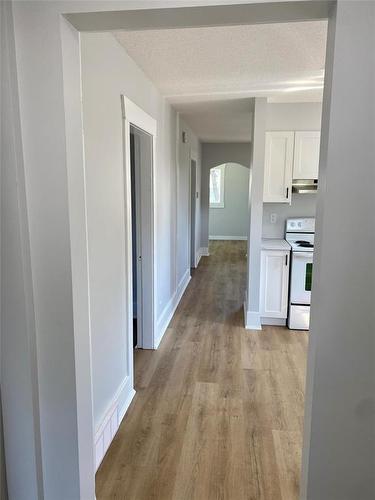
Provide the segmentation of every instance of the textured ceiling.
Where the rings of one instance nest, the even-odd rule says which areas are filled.
[[[231,100],[212,101],[195,103],[190,102],[178,105],[178,108],[185,120],[200,139],[204,142],[249,142],[251,137],[251,99],[235,99]]]
[[[193,129],[197,133],[197,124],[202,123],[198,115],[205,120],[205,136],[209,137],[222,132],[225,128],[218,125],[217,118],[225,107],[219,101],[236,100],[227,106],[228,113],[232,111],[238,113],[236,120],[239,128],[245,119],[238,105],[241,99],[257,96],[265,96],[277,101],[320,100],[322,95],[323,72],[325,57],[327,22],[323,21],[260,25],[121,32],[115,33],[116,37],[130,55],[169,100],[182,112]],[[208,105],[208,101],[216,102],[219,107],[215,112],[215,104]],[[238,127],[238,140],[242,132]],[[211,125],[209,118],[212,113]],[[203,105],[197,106],[198,101]],[[202,112],[206,106],[206,113]]]

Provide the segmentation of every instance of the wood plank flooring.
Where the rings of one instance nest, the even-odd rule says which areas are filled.
[[[96,485],[98,499],[148,500],[297,500],[299,491],[307,334],[303,332],[293,332],[281,327],[265,327],[263,331],[246,331],[243,327],[243,305],[246,274],[246,242],[215,241],[210,244],[210,256],[202,258],[158,351],[135,351],[136,396],[97,474]]]

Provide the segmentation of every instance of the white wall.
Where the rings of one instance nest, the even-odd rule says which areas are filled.
[[[248,256],[247,263],[247,282],[245,312],[245,326],[250,329],[260,329],[260,276],[261,252],[263,201],[264,169],[265,151],[265,140],[266,122],[267,102],[265,98],[255,98],[254,101],[252,148],[249,189],[249,222],[247,252]]]
[[[303,472],[301,500],[350,500],[357,498],[368,500],[375,498],[375,365],[374,361],[375,345],[374,327],[375,321],[375,226],[374,222],[375,204],[375,58],[375,2],[354,2],[338,0],[337,5],[337,17],[332,19],[329,25],[326,78],[327,85],[324,96],[317,221],[314,258],[314,277],[311,310],[311,321],[307,378]]]
[[[83,109],[83,122],[85,139],[87,211],[90,292],[90,312],[92,356],[94,426],[97,431],[121,386],[131,374],[127,359],[127,337],[125,312],[125,242],[122,125],[120,94],[128,90],[125,83],[134,81],[134,68],[111,34],[83,34],[81,38]],[[114,403],[123,405],[127,394],[120,394]],[[125,71],[130,72],[130,77],[124,78]],[[132,389],[126,386],[125,391]]]
[[[124,269],[125,255],[124,240],[125,236],[123,174],[122,121],[121,115],[120,94],[124,94],[157,120],[157,135],[155,171],[157,209],[156,238],[158,261],[156,272],[157,280],[157,316],[158,320],[173,298],[179,285],[190,270],[188,255],[189,185],[190,149],[195,150],[199,165],[199,143],[189,129],[189,143],[183,144],[179,140],[179,174],[176,167],[176,146],[177,114],[110,33],[96,34],[83,34],[81,38],[82,50],[83,110],[85,142],[90,294],[94,419],[95,431],[100,427],[108,410],[115,402],[121,407],[125,402],[132,387],[124,384],[129,376],[132,381],[131,367],[127,365],[127,336],[124,305],[125,297],[125,280]],[[178,181],[178,206],[176,196],[176,185]]]
[[[210,239],[230,238],[237,239],[247,239],[248,229],[248,220],[249,214],[248,210],[249,196],[249,166],[244,166],[234,163],[227,163],[225,167],[224,198],[224,208],[209,208],[209,235]]]
[[[3,419],[4,436],[4,447],[6,456],[7,478],[10,498],[20,500],[38,500],[43,485],[39,482],[41,467],[39,420],[36,410],[37,383],[33,377],[32,365],[35,360],[35,325],[33,321],[33,302],[30,269],[29,229],[27,219],[25,192],[25,180],[22,143],[20,139],[21,127],[19,111],[18,80],[16,61],[12,6],[12,2],[0,2],[1,70],[1,114],[1,143],[0,148],[1,174],[1,317],[1,391]],[[1,479],[4,473],[5,464],[1,461]]]
[[[200,240],[201,182],[201,144],[191,129],[180,115],[178,121],[178,135],[177,139],[178,151],[178,189],[177,200],[179,213],[178,218],[177,239],[178,243],[177,264],[177,287],[180,287],[190,273],[190,247],[186,246],[186,241],[190,241],[190,179],[191,159],[196,160],[197,176],[197,187],[198,197],[196,207],[196,218],[195,251],[197,256],[200,248]],[[182,135],[185,131],[186,142],[182,143]]]
[[[156,88],[110,34],[82,34],[82,49],[84,92],[89,100],[91,109],[90,124],[102,120],[99,124],[92,127],[92,145],[101,146],[100,157],[94,160],[98,163],[105,162],[107,168],[116,163],[115,178],[110,186],[117,189],[116,200],[118,210],[120,210],[120,198],[123,194],[121,185],[116,184],[122,177],[121,108],[119,104],[120,94],[124,94],[157,120],[156,167],[157,225],[158,267],[157,271],[158,279],[157,285],[158,291],[157,316],[159,316],[173,293],[175,288],[175,278],[174,273],[176,254],[174,243],[176,225],[175,212],[169,208],[176,205],[176,133],[177,119],[176,112],[161,96]],[[85,140],[87,149],[87,134],[85,130]],[[111,129],[112,134],[104,132]],[[86,105],[85,112],[90,111]],[[117,239],[123,239],[118,234]],[[120,231],[122,226],[118,222]],[[99,215],[101,211],[97,208]]]
[[[268,131],[299,130],[320,130],[321,126],[322,106],[322,102],[309,102],[305,103],[268,103],[267,107],[266,126]]]
[[[8,496],[6,478],[6,468],[5,464],[4,445],[4,432],[3,427],[2,408],[0,407],[1,412],[0,413],[0,500],[7,500]],[[0,395],[1,398],[1,392]],[[1,406],[1,400],[0,403]]]
[[[285,234],[285,224],[287,218],[298,217],[314,217],[316,213],[317,194],[299,194],[293,193],[291,205],[284,203],[263,203],[263,225],[262,234],[264,238],[284,238]],[[276,223],[271,223],[271,214],[276,214]]]
[[[9,9],[10,5],[5,6],[4,1],[0,6],[0,57],[3,82],[9,81],[4,70],[4,63],[9,64],[9,36],[7,24],[9,23]],[[3,415],[1,397],[1,320],[0,323],[0,500],[6,500],[7,496],[6,485],[6,472],[5,467],[4,444]],[[3,115],[3,99],[11,96],[7,96],[5,91],[6,85],[3,84],[0,88],[0,137],[2,140],[3,134],[2,128],[3,128],[5,124],[2,119]],[[1,209],[0,213],[2,212],[1,197],[2,174],[0,172],[0,205]],[[0,288],[1,286],[1,233],[0,231]],[[0,302],[0,318],[2,317],[1,310],[1,299]],[[0,165],[4,159],[1,155]],[[7,92],[9,92],[9,88],[8,86]],[[2,151],[2,146],[0,146]]]
[[[13,284],[21,295],[18,299],[10,286],[6,287],[6,298],[17,311],[17,320],[13,314],[6,326],[6,363],[2,368],[11,389],[2,391],[5,430],[11,436],[6,443],[6,455],[10,465],[7,476],[10,495],[29,500],[37,496],[36,488],[40,488],[47,499],[94,498],[91,374],[86,232],[85,195],[81,112],[79,34],[60,14],[72,10],[87,11],[129,7],[130,2],[95,2],[63,3],[13,2],[15,16],[14,27],[17,52],[13,51],[10,57],[18,72],[18,82],[12,83],[12,89],[20,91],[20,98],[12,95],[6,114],[7,130],[14,133],[21,162],[11,147],[4,149],[14,156],[8,164],[12,178],[2,215],[14,210],[24,233],[20,242],[16,223],[11,226],[14,238],[8,235],[7,254],[12,261],[7,262],[7,270],[23,271],[27,279],[26,286],[21,274],[12,273]],[[159,133],[160,176],[157,180],[158,200],[157,226],[159,245],[162,250],[159,254],[158,311],[161,326],[166,327],[176,301],[176,207],[169,202],[176,197],[176,183],[173,168],[176,163],[176,140],[163,140],[163,126]],[[176,129],[176,114],[162,99],[156,100],[154,90],[138,81],[129,81],[125,75],[124,86],[129,92],[129,97],[139,96],[139,104],[152,114],[157,113],[167,131]],[[20,359],[25,370],[25,379],[11,375]],[[33,428],[33,403],[36,411],[36,425],[40,425],[41,442],[37,445],[38,434]],[[23,298],[31,316],[21,326]],[[15,386],[15,380],[19,380],[17,406],[10,404]],[[12,424],[22,417],[27,419],[15,430]],[[10,126],[21,116],[20,125],[15,132]],[[25,189],[22,193],[22,178],[14,179],[16,175],[25,175]],[[39,391],[39,398],[34,398],[33,383]],[[32,350],[34,341],[38,357],[34,359]],[[25,438],[30,426],[30,444]],[[19,481],[21,465],[23,482]],[[117,66],[114,71],[121,72],[121,67]],[[12,333],[15,328],[20,338]],[[32,321],[37,323],[33,332]],[[11,20],[8,28],[13,32]],[[104,97],[100,94],[98,104]]]
[[[0,447],[1,445],[0,453],[0,500],[7,500],[8,498],[6,479],[6,469],[5,465],[4,446],[4,440],[3,427],[2,416],[1,414],[0,431]]]
[[[209,232],[209,173],[211,168],[226,163],[234,162],[246,166],[250,166],[251,156],[251,143],[203,143],[202,148],[201,188],[201,213],[200,217],[201,223],[201,247],[208,250]]]
[[[4,113],[10,129],[18,118],[18,126],[14,130],[15,148],[2,138],[2,148],[11,153],[11,159],[6,163],[11,181],[0,215],[14,222],[2,248],[9,259],[12,287],[2,285],[2,298],[14,313],[1,333],[8,338],[6,353],[8,364],[2,373],[9,383],[9,392],[3,395],[4,425],[22,418],[27,427],[9,428],[6,447],[9,496],[35,500],[35,484],[43,490],[46,499],[95,498],[90,435],[90,360],[87,347],[88,336],[84,303],[85,287],[85,224],[81,205],[83,184],[82,138],[79,130],[80,114],[79,77],[76,68],[79,62],[79,38],[68,26],[60,14],[71,11],[87,12],[133,8],[134,1],[80,1],[72,2],[14,2],[15,21],[8,26],[15,35],[17,51],[10,55],[18,73],[11,100]],[[373,276],[367,271],[375,269],[373,247],[373,182],[357,182],[360,175],[367,180],[373,173],[373,113],[370,105],[373,101],[373,68],[368,55],[372,53],[373,13],[358,11],[358,3],[346,2],[347,16],[337,16],[337,54],[334,61],[335,85],[343,85],[345,90],[335,89],[334,116],[326,106],[326,119],[335,119],[331,127],[339,134],[331,138],[327,156],[332,174],[327,177],[327,190],[334,192],[321,240],[322,276],[327,272],[334,278],[327,281],[313,315],[321,322],[312,328],[312,338],[321,331],[317,365],[319,376],[313,385],[317,411],[313,418],[313,441],[316,448],[311,454],[311,484],[324,489],[323,494],[310,489],[308,500],[332,499],[331,491],[338,491],[340,500],[349,495],[371,498],[373,417],[371,402],[374,394],[373,379]],[[32,412],[27,404],[33,395],[31,381],[40,389],[39,399],[34,400],[35,418],[40,424],[41,448],[33,449],[35,432],[22,441],[22,453],[17,453],[17,439],[30,429]],[[139,1],[138,7],[188,5],[192,2],[161,2]],[[13,362],[20,365],[29,378],[11,378]],[[35,319],[35,328],[18,320],[24,317],[24,303],[29,305],[28,318]],[[22,350],[24,345],[30,347],[30,342],[37,347],[37,359]],[[30,459],[41,459],[41,476],[32,469]],[[330,235],[329,230],[333,220],[344,211],[345,216]],[[336,252],[338,238],[343,250],[339,260]],[[347,225],[357,230],[347,239]],[[354,137],[362,139],[351,153]],[[360,252],[361,267],[352,266]],[[359,273],[347,275],[344,270],[355,269]],[[21,487],[26,495],[13,495]],[[13,332],[17,332],[17,343],[11,340]],[[362,246],[353,245],[353,240],[363,241]],[[19,173],[25,179],[23,191]],[[327,297],[332,297],[326,305],[321,302]],[[352,197],[357,203],[347,203]],[[370,2],[365,9],[373,9]],[[30,474],[19,473],[27,469]]]

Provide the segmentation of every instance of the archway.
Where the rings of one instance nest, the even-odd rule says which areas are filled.
[[[249,168],[236,162],[229,162],[210,168],[209,176],[209,240],[246,240],[249,226],[248,219],[249,173]]]

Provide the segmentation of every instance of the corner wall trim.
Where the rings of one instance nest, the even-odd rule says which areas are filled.
[[[227,236],[221,235],[219,236],[215,235],[210,235],[209,238],[209,240],[221,240],[240,241],[247,241],[247,236]]]
[[[197,268],[201,259],[201,257],[205,256],[209,256],[208,249],[207,247],[202,247],[198,249],[196,261],[195,266],[195,268]]]
[[[194,265],[193,267],[196,268],[198,267],[202,254],[201,256],[201,248],[199,248],[196,252],[195,260]]]
[[[94,437],[95,461],[95,468],[98,469],[121,423],[136,393],[132,385],[132,377],[126,376],[114,397],[97,430]]]
[[[247,309],[247,305],[245,301],[244,306],[244,310],[245,328],[249,330],[262,330],[261,319],[260,313],[259,312],[249,311]]]
[[[187,269],[177,288],[176,292],[167,304],[160,316],[160,317],[157,323],[157,334],[155,337],[155,342],[154,349],[157,349],[170,322],[184,293],[189,283],[191,278],[190,273],[190,269]]]

